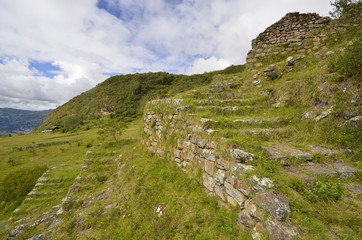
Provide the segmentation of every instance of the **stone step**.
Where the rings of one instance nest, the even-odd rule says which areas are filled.
[[[194,92],[187,95],[187,97],[190,97],[196,99],[238,99],[246,97],[247,96],[243,93],[237,92],[226,92],[214,93],[210,93],[206,91],[206,92],[201,93],[199,92]]]
[[[220,115],[231,115],[235,114],[242,115],[249,114],[255,111],[256,107],[252,106],[246,106],[236,107],[238,106],[230,107],[210,106],[199,106],[195,108],[194,107],[194,112],[203,112],[207,111],[213,113],[211,114]]]
[[[248,99],[226,99],[228,100],[217,99],[211,100],[213,99],[194,100],[194,104],[198,106],[220,106],[224,107],[229,106],[239,106],[250,105],[254,105],[261,101],[262,101],[262,99],[252,98]]]
[[[306,160],[310,161],[314,159],[314,157],[311,153],[299,150],[285,145],[279,144],[273,144],[272,147],[275,148],[280,151],[292,157],[294,157],[301,160]]]
[[[261,127],[278,128],[285,126],[289,124],[289,120],[275,119],[256,119],[248,118],[229,120],[231,119],[223,119],[225,118],[220,119],[218,118],[217,120],[206,118],[201,118],[200,121],[203,126],[203,127],[212,128],[219,128],[236,129],[253,126]]]

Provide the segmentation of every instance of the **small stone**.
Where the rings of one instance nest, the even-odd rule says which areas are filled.
[[[166,213],[166,204],[163,203],[161,204],[156,205],[154,209],[154,213],[159,217],[161,217],[165,215]]]
[[[211,161],[207,161],[206,159],[205,164],[205,172],[206,172],[212,176],[214,175],[215,171],[215,163]]]
[[[243,175],[246,173],[251,171],[255,169],[253,166],[240,163],[236,163],[232,165],[231,169],[233,174],[242,176]]]
[[[356,112],[351,111],[347,110],[346,110],[342,112],[342,115],[345,120],[348,120],[356,116],[357,116]]]
[[[210,161],[214,161],[212,162],[216,161],[216,156],[214,150],[204,149],[201,152],[201,156]]]
[[[91,155],[94,153],[90,150],[89,150],[87,151],[86,152],[86,156]]]
[[[269,189],[273,187],[274,187],[274,185],[273,181],[268,178],[265,177],[259,178],[255,175],[253,175],[249,180],[255,190],[259,192],[264,192]]]
[[[286,218],[291,212],[289,201],[286,197],[279,195],[268,193],[256,193],[255,200],[257,205],[259,206],[268,212],[274,217],[279,220],[282,220]]]
[[[348,120],[340,126],[344,127],[348,126],[349,127],[360,127],[362,124],[362,116],[356,116]]]
[[[244,203],[244,207],[247,212],[252,216],[258,219],[258,220],[262,220],[264,218],[265,214],[258,208],[253,199],[247,199]]]
[[[216,185],[215,184],[214,190],[216,195],[220,197],[224,202],[227,201],[225,194],[224,186]]]
[[[324,111],[319,115],[312,120],[317,121],[319,121],[325,118],[331,114],[332,114],[333,111],[333,107],[330,107],[330,108]]]
[[[203,184],[205,187],[207,189],[212,192],[214,191],[215,181],[213,177],[206,173],[204,173],[203,176]]]
[[[216,172],[214,177],[216,181],[220,184],[224,184],[226,176],[226,171],[224,170],[218,169],[217,172]]]
[[[245,226],[250,228],[254,226],[256,222],[244,208],[242,211],[238,213],[238,217],[237,222],[239,224],[241,224]]]
[[[234,148],[228,150],[229,155],[238,162],[246,162],[253,161],[255,157],[254,154],[238,149]]]
[[[264,239],[262,237],[263,231],[264,233],[264,228],[262,224],[259,222],[257,223],[256,224],[254,228],[253,227],[252,236],[253,240],[260,240]]]
[[[270,239],[273,240],[291,240],[295,238],[299,235],[298,229],[294,226],[286,222],[281,222],[276,219],[272,217],[269,217],[265,224],[266,230],[268,231]]]
[[[232,185],[227,182],[225,182],[225,189],[227,194],[231,197],[241,206],[243,206],[243,204],[246,199],[246,198],[239,190],[235,189]]]
[[[314,111],[311,111],[307,112],[302,115],[302,119],[313,119],[317,116],[316,115]]]
[[[181,158],[181,150],[177,149],[176,150],[175,148],[174,153],[175,158]]]

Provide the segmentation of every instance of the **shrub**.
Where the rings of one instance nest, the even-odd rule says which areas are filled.
[[[310,190],[309,189],[306,193],[308,200],[313,201],[321,200],[324,201],[328,201],[332,200],[335,201],[339,200],[342,194],[343,190],[340,184],[336,183],[329,183],[317,182],[315,186]]]
[[[337,72],[346,77],[350,77],[355,76],[360,78],[362,75],[362,39],[357,39],[346,49],[344,53],[338,54],[330,60],[329,65],[329,70],[332,72]]]
[[[331,2],[332,8],[333,6],[333,11],[329,12],[332,17],[336,18],[340,18],[345,21],[350,22],[357,23],[361,23],[362,13],[362,4],[361,0],[336,0],[333,2]]]

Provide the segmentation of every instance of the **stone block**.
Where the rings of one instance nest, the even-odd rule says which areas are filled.
[[[281,222],[276,219],[272,217],[269,217],[265,224],[265,226],[271,240],[291,240],[295,238],[299,235],[299,233],[298,229],[294,226],[287,222]]]
[[[250,214],[244,209],[242,211],[238,213],[238,216],[237,223],[245,226],[250,228],[255,227],[253,226],[257,223],[256,222]]]
[[[215,163],[211,161],[205,160],[205,171],[212,176],[214,175],[215,171]]]
[[[226,171],[224,170],[218,169],[215,174],[214,177],[217,183],[220,184],[224,184],[226,176]]]
[[[273,187],[274,187],[274,185],[273,181],[268,178],[264,178],[266,177],[259,178],[255,175],[253,175],[249,180],[255,190],[259,192],[264,192],[269,189]]]
[[[247,152],[240,149],[234,148],[232,148],[228,150],[228,154],[234,159],[238,162],[245,162],[253,161],[255,157],[252,153]]]
[[[261,221],[265,216],[265,214],[256,204],[254,200],[255,199],[247,199],[244,203],[244,207],[247,212],[252,216]]]
[[[231,197],[241,206],[243,206],[243,204],[246,199],[246,197],[238,190],[233,187],[230,183],[226,182],[225,183],[225,189],[227,194]]]
[[[232,165],[231,170],[233,174],[242,176],[243,175],[248,172],[254,170],[254,167],[253,166],[240,163],[235,163],[233,164]]]
[[[214,191],[215,181],[213,177],[206,173],[204,173],[203,176],[203,184],[207,190],[211,191],[212,192]]]
[[[268,212],[274,217],[279,220],[282,220],[286,218],[291,212],[289,201],[287,198],[281,195],[278,195],[270,193],[257,193],[255,197],[256,204]]]
[[[215,185],[214,188],[215,194],[221,198],[223,202],[227,201],[225,194],[225,191],[224,186],[219,185]]]
[[[214,161],[215,162],[217,158],[215,154],[214,150],[207,149],[203,149],[201,152],[201,156],[202,156],[206,159],[210,161]]]

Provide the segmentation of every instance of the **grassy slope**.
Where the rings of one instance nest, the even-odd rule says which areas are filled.
[[[22,159],[22,165],[16,166],[18,168],[41,163],[45,163],[51,169],[56,166],[50,173],[48,179],[60,184],[55,187],[50,186],[45,188],[39,196],[40,201],[30,200],[26,201],[19,207],[20,211],[12,214],[12,219],[8,222],[12,227],[15,221],[48,211],[52,212],[51,208],[60,203],[77,175],[82,176],[80,191],[72,195],[72,199],[79,199],[75,202],[70,202],[67,206],[65,214],[55,218],[63,221],[48,236],[52,239],[142,239],[146,236],[151,239],[249,239],[235,224],[237,216],[235,210],[219,207],[215,198],[209,198],[196,180],[190,178],[171,161],[157,157],[147,151],[140,141],[140,136],[142,121],[138,120],[130,125],[117,143],[110,137],[103,140],[101,145],[95,144],[96,130],[92,130],[73,136],[58,134],[34,134],[9,138],[0,138],[4,147],[0,150],[3,156],[9,154],[14,158]],[[53,141],[55,137],[63,140],[80,139],[81,145],[66,146],[67,150],[63,152],[59,150],[60,146],[49,147],[46,153],[38,148],[36,157],[27,156],[31,153],[12,151],[12,147],[31,143],[33,138],[37,142]],[[47,230],[50,223],[24,229],[17,239],[26,239]],[[94,143],[92,150],[94,154],[88,157],[91,162],[83,162],[89,168],[84,171],[80,171],[86,148],[86,143]],[[154,210],[157,204],[166,204],[166,213],[162,218],[155,215]],[[14,169],[2,161],[2,177]],[[1,236],[5,237],[7,232],[4,228],[6,221],[2,221]],[[55,189],[58,193],[51,198],[45,199],[47,193],[52,193]],[[47,161],[43,158],[51,153],[56,153],[55,157]],[[103,196],[99,201],[91,199],[95,196]],[[86,202],[89,203],[84,207],[79,207]],[[10,216],[2,215],[3,220]]]
[[[224,82],[237,84],[238,88],[226,89],[218,93],[210,93],[210,87],[203,87],[190,92],[180,94],[177,98],[185,98],[187,104],[192,106],[191,113],[196,112],[198,116],[193,116],[195,124],[200,124],[200,117],[213,119],[219,121],[204,126],[218,131],[212,137],[216,139],[223,139],[216,145],[225,146],[220,152],[232,146],[237,146],[256,155],[255,171],[249,173],[271,178],[277,185],[276,192],[280,192],[287,196],[291,201],[293,213],[289,220],[303,232],[301,239],[359,239],[362,233],[360,212],[362,208],[362,199],[360,195],[351,193],[343,187],[344,183],[362,184],[361,172],[362,168],[361,162],[362,144],[361,124],[353,127],[340,127],[346,121],[343,117],[346,110],[351,111],[360,116],[361,112],[361,76],[354,76],[346,77],[337,72],[331,72],[328,67],[329,63],[334,61],[335,56],[341,54],[341,49],[346,49],[354,41],[361,39],[361,34],[355,27],[345,32],[339,32],[330,36],[324,43],[326,47],[312,52],[308,54],[294,66],[293,70],[289,72],[285,59],[272,60],[267,64],[255,69],[248,69],[242,73],[215,77],[212,84],[221,86]],[[284,161],[279,162],[271,161],[261,147],[269,147],[275,144],[281,144],[305,151],[310,151],[309,144],[315,144],[336,150],[337,155],[330,157],[316,155],[313,162],[329,165],[334,162],[342,162],[359,170],[353,178],[342,178],[334,176],[316,176],[300,169],[307,161],[289,157]],[[208,108],[200,109],[194,98],[218,100],[217,96],[225,93],[231,94],[235,93],[243,96],[237,98],[257,100],[257,104],[248,103],[236,105],[241,108],[245,105],[252,108],[230,113]],[[275,124],[267,123],[258,125],[246,124],[233,124],[233,119],[280,119],[285,120],[286,124]],[[304,113],[313,110],[318,114],[333,106],[332,114],[320,121],[305,120],[301,118]],[[288,131],[271,134],[241,134],[240,131],[253,129],[274,128],[283,127]],[[275,64],[276,70],[282,77],[271,81],[263,77],[263,72],[271,63]],[[292,170],[301,171],[308,179],[298,178],[287,173]],[[254,78],[259,79],[261,83],[259,87],[252,82]],[[320,184],[310,186],[306,181],[311,180]],[[351,153],[347,154],[343,153],[344,148],[350,149]],[[334,50],[334,55],[326,53]],[[202,93],[209,93],[209,96],[203,96]],[[331,196],[341,196],[335,198]]]

